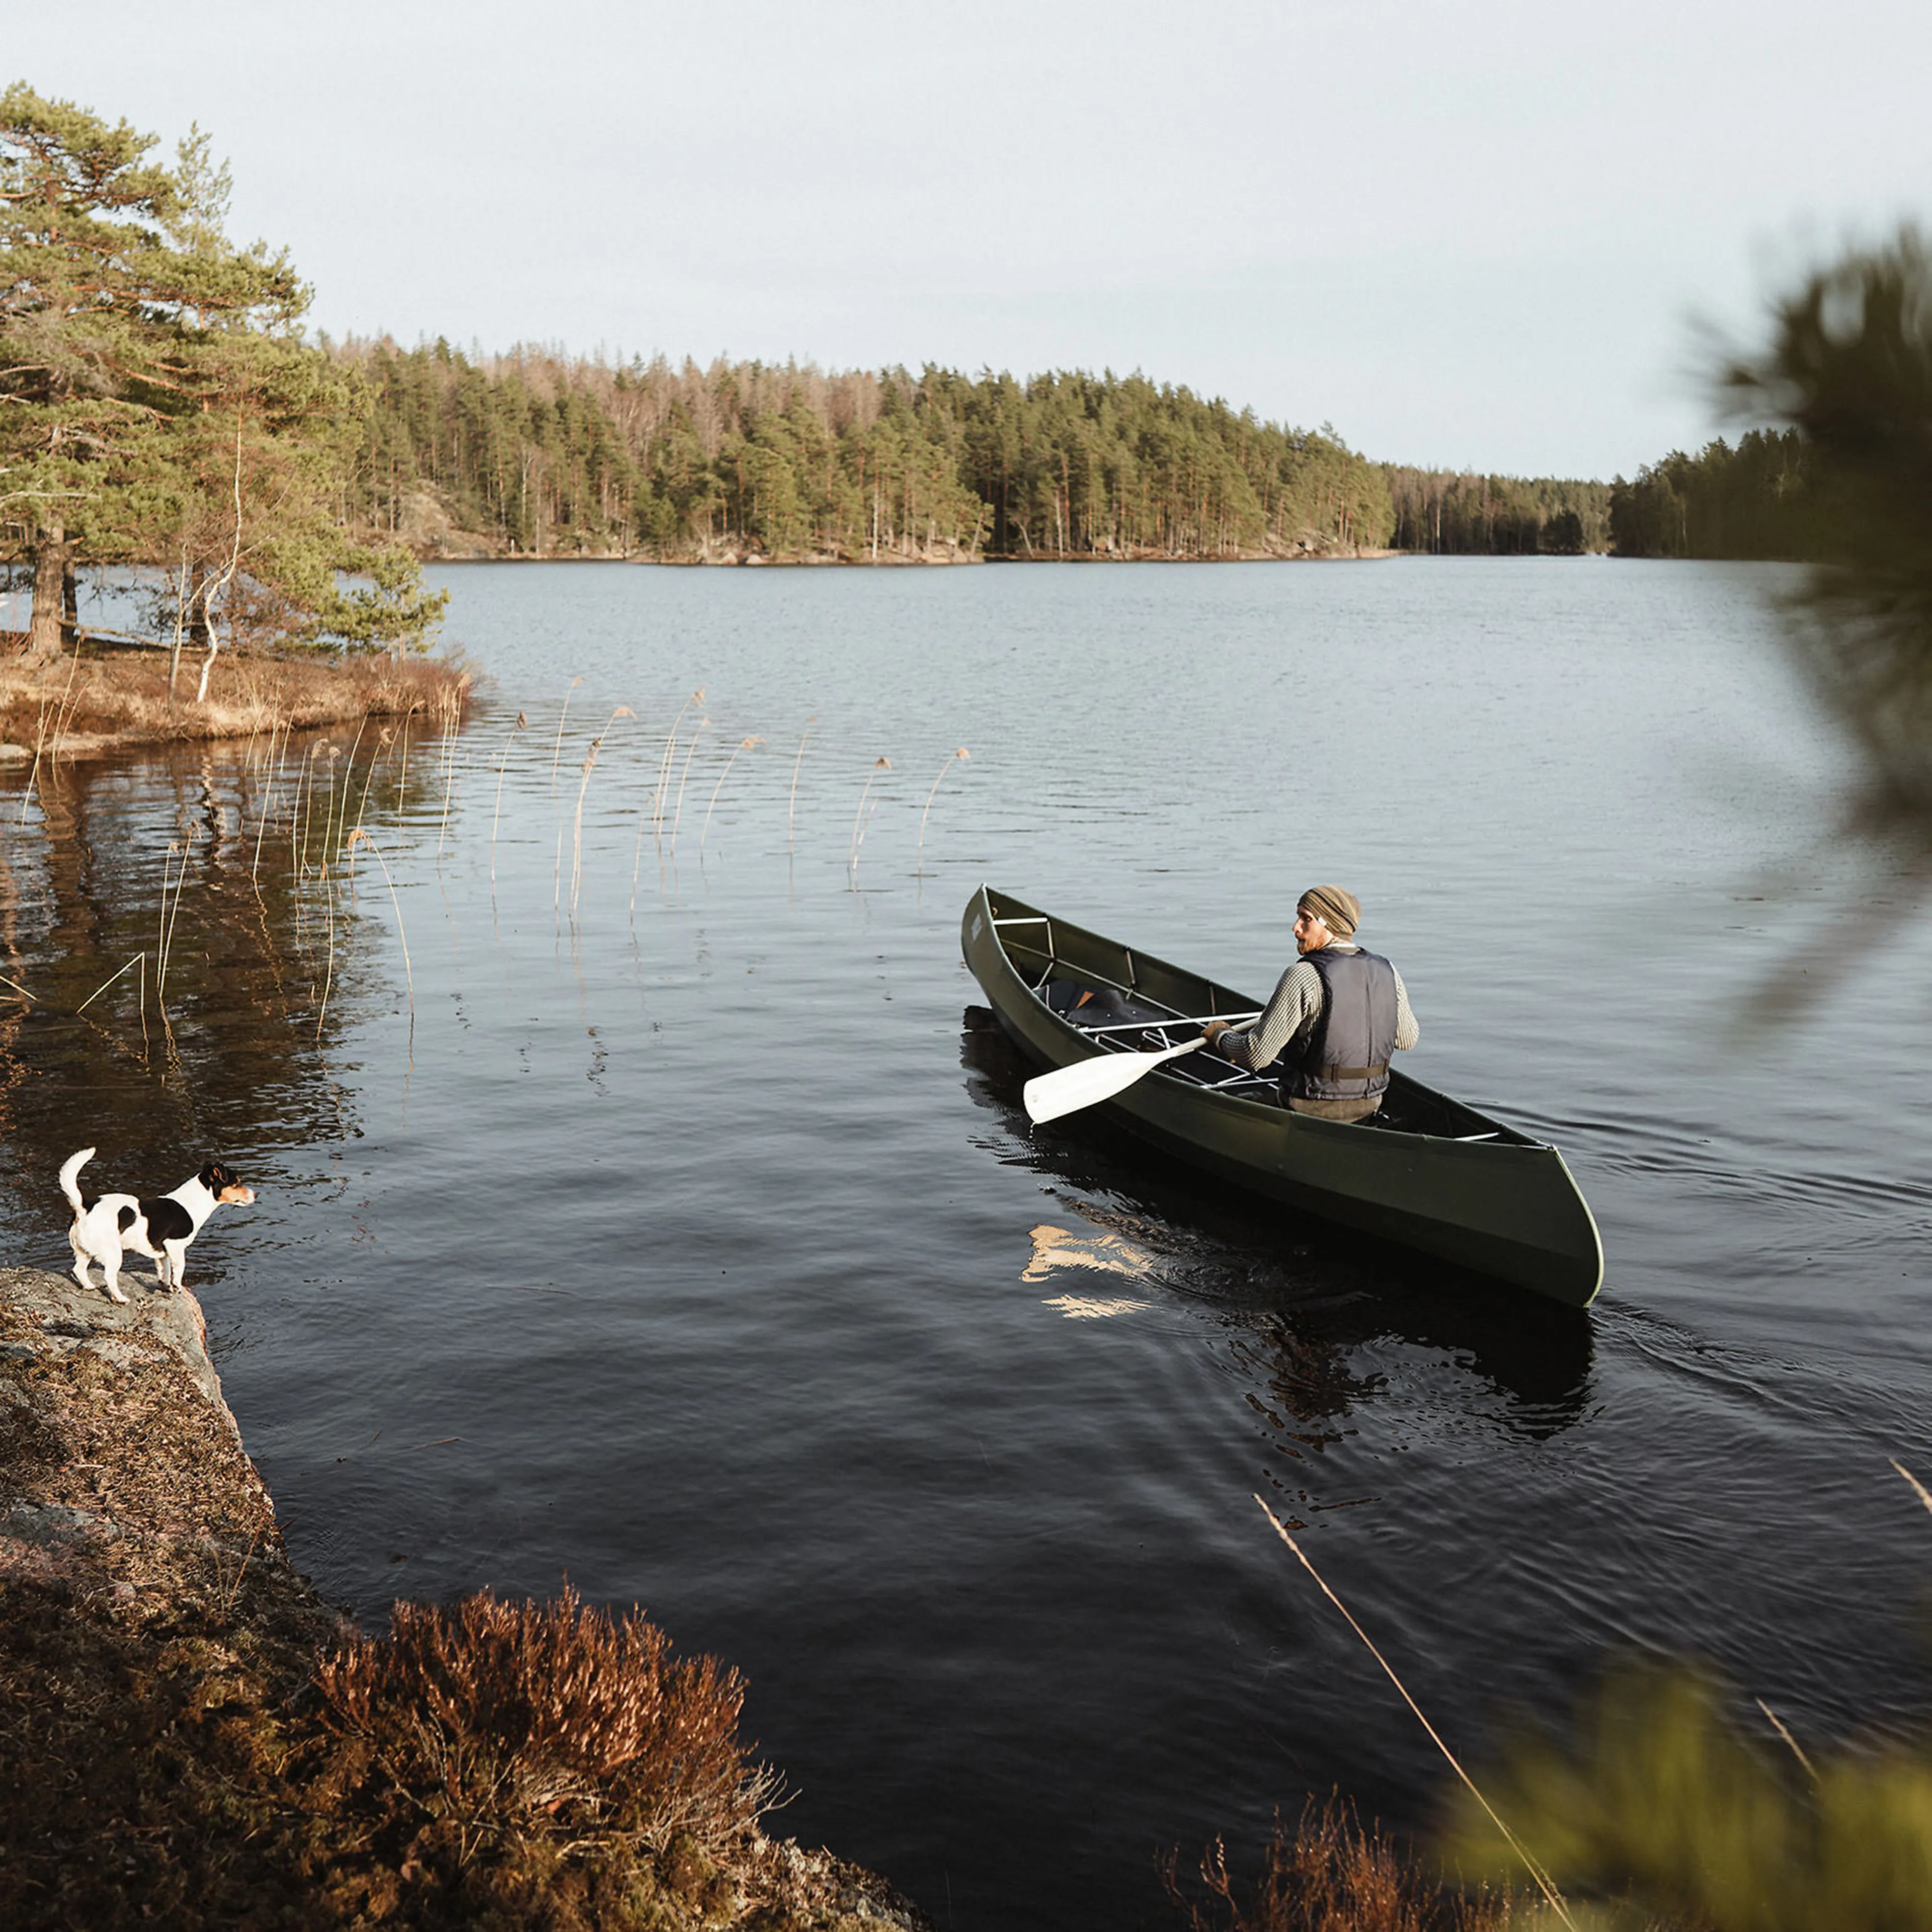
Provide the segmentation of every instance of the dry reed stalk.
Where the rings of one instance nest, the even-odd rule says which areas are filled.
[[[496,876],[496,851],[502,791],[508,758],[515,734],[527,728],[526,714],[520,710],[506,739],[500,766],[493,817],[490,851],[490,880],[494,889]]]
[[[4,974],[0,974],[0,984],[9,988],[21,998],[28,1000],[30,1004],[34,1003],[34,997],[24,988]]]
[[[35,754],[26,784],[23,787],[20,822],[26,823],[28,801],[35,787],[46,736],[46,700],[43,693],[38,714]],[[68,682],[56,711],[57,719],[60,711],[64,708],[67,692],[70,690],[80,659],[80,638],[76,634],[74,660],[70,668]],[[57,728],[55,742],[57,748],[59,733]]]
[[[568,686],[560,716],[554,750],[550,784],[553,800],[556,802],[562,738],[574,687],[585,680],[580,675],[572,679]],[[554,866],[554,914],[561,914],[561,850],[562,827],[560,815],[557,822]]]
[[[1910,1486],[1929,1512],[1932,1512],[1932,1492],[1912,1473],[1895,1459],[1888,1459],[1892,1467]]]
[[[364,826],[358,826],[350,834],[349,847],[365,842],[377,859],[391,894],[398,923],[398,938],[404,958],[410,1015],[409,1036],[412,1050],[415,1010],[414,1007],[412,971],[399,899],[386,862],[371,833]]]
[[[259,866],[263,838],[280,779],[281,758],[274,749],[277,726],[272,724],[270,755],[275,761],[265,793],[262,810],[258,821],[258,832],[251,871],[251,884],[259,890]],[[286,730],[283,731],[282,743],[284,752],[286,746]]]
[[[634,717],[635,713],[628,705],[615,707],[602,730],[591,742],[582,765],[582,776],[574,816],[572,888],[571,902],[571,915],[574,920],[578,908],[581,878],[583,814],[587,787],[598,760],[604,736],[619,717]]]
[[[329,997],[332,986],[334,935],[333,878],[329,868],[326,866],[323,869],[326,908],[326,949],[325,980],[317,1015],[315,1037],[320,1045]]]
[[[440,864],[451,808],[458,741],[457,734],[460,703],[454,692],[446,690],[438,692],[439,710],[446,713],[444,728],[446,745],[444,799],[436,856],[437,864]]]
[[[1755,1700],[1766,1717],[1810,1779],[1814,1786],[1822,1789],[1822,1782],[1814,1766],[1792,1734],[1766,1700],[1760,1696]]]
[[[54,737],[49,752],[50,764],[57,764],[60,742],[72,714],[68,701],[72,692],[80,658],[81,639],[77,626],[74,657],[70,666],[68,682],[61,700],[56,709]]]
[[[145,958],[146,955],[143,950],[134,956],[105,981],[75,1010],[76,1017],[126,973]]]
[[[187,869],[194,842],[194,830],[191,826],[182,845],[182,861],[176,877],[173,907],[168,919],[166,929],[166,954],[161,970],[172,961],[172,952],[185,883]],[[158,999],[160,995],[160,985],[158,979]]]
[[[869,822],[866,805],[878,771],[891,769],[890,759],[882,756],[875,763],[866,780],[855,816],[853,833],[848,856],[848,874],[850,882],[856,883],[856,872],[866,826]]]
[[[788,812],[788,852],[794,850],[794,829],[795,814],[796,790],[799,772],[811,726],[818,721],[815,716],[808,720],[806,726],[802,733],[791,778]]]
[[[668,850],[674,860],[676,840],[681,820],[682,808],[690,768],[700,734],[709,724],[708,717],[701,717],[694,726],[682,765],[676,797]]]
[[[173,906],[171,913],[167,903],[167,866],[164,858],[160,926],[158,946],[157,976],[157,1004],[165,1016],[164,990],[166,974],[171,956],[172,940],[184,885],[187,867],[194,841],[194,833],[191,827],[185,840],[178,846],[171,842],[167,850],[170,856],[179,850],[182,864],[176,876]]]
[[[291,874],[298,880],[304,870],[307,839],[306,810],[313,760],[320,742],[310,746],[305,752],[302,776],[291,812]]]
[[[365,772],[364,784],[362,796],[358,802],[358,826],[366,820],[369,792],[372,786],[376,766],[382,749],[392,742],[394,734],[386,728],[379,728],[378,746]]]
[[[916,851],[916,871],[922,862],[922,845],[927,819],[940,784],[955,763],[968,760],[970,754],[967,748],[962,746],[957,748],[943,764],[929,793],[921,818]]]
[[[400,747],[400,766],[396,797],[395,814],[399,823],[403,815],[408,758],[410,724],[418,707],[412,705],[405,712]]]
[[[1395,1671],[1265,1502],[1256,1494],[1253,1498],[1280,1538],[1376,1660],[1453,1770],[1519,1857],[1544,1897],[1569,1932],[1577,1932],[1576,1924],[1550,1874],[1510,1829],[1441,1737]]]
[[[683,702],[674,718],[660,761],[658,782],[652,797],[652,818],[657,836],[661,843],[663,817],[663,802],[668,785],[668,776],[674,761],[678,732],[684,716],[693,703],[703,704],[706,688],[700,687]]]
[[[43,700],[37,725],[35,753],[28,779],[23,786],[19,822],[24,826],[26,821],[28,805],[34,789],[44,736],[45,706]]]
[[[166,920],[170,867],[170,861],[180,848],[176,843],[170,842],[164,856],[164,873],[158,916],[156,956],[158,971],[158,1000],[160,996],[161,976],[165,962],[167,926]]]
[[[334,770],[341,759],[340,749],[332,742],[326,746],[328,764],[326,786],[322,862],[319,868],[325,875],[331,870],[332,856],[336,848],[333,842],[336,832],[335,792],[334,784]],[[348,780],[345,776],[345,801]]]
[[[701,856],[712,816],[724,783],[737,757],[741,752],[764,744],[766,741],[760,736],[748,736],[741,740],[730,755],[711,795],[700,832],[700,849]]]
[[[334,814],[327,845],[331,851],[337,850],[342,838],[345,836],[347,794],[352,781],[354,758],[370,714],[365,710],[350,747],[344,770],[344,784],[340,813]]]
[[[565,699],[560,715],[554,754],[551,787],[554,800],[556,796],[557,775],[560,763],[561,742],[574,688],[585,680],[581,675],[572,678],[566,688]]]

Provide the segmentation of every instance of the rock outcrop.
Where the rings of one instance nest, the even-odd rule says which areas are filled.
[[[406,1788],[386,1738],[330,1705],[330,1670],[352,1649],[380,1668],[388,1646],[369,1644],[290,1564],[272,1502],[224,1399],[194,1295],[161,1292],[130,1272],[124,1306],[59,1274],[0,1269],[0,1918],[8,1928],[238,1925],[329,1932],[350,1927],[746,1928],[760,1932],[922,1932],[928,1923],[881,1879],[829,1855],[766,1838],[753,1823],[656,1838],[627,1828],[623,1771],[559,1804],[464,1813],[460,1781]],[[470,1706],[459,1754],[494,1754],[510,1774],[530,1758],[530,1730],[480,1654],[468,1658],[486,1695]],[[424,1737],[450,1739],[450,1710],[398,1708],[385,1707],[420,1759]]]

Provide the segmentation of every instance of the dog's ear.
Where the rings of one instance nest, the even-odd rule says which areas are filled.
[[[197,1178],[202,1186],[212,1193],[218,1193],[224,1188],[235,1184],[237,1178],[232,1171],[220,1161],[211,1161],[204,1166]]]

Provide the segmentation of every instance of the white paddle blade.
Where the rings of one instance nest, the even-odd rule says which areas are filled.
[[[1023,1102],[1030,1120],[1039,1124],[1108,1100],[1134,1084],[1156,1066],[1196,1050],[1202,1042],[1198,1039],[1170,1048],[1136,1052],[1106,1053],[1036,1076],[1024,1083]]]

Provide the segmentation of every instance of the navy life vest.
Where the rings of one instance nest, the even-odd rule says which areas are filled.
[[[1394,969],[1386,958],[1363,950],[1342,952],[1329,946],[1301,956],[1317,972],[1325,990],[1322,1007],[1304,1041],[1291,1046],[1276,1063],[1283,1097],[1344,1101],[1382,1095],[1389,1086],[1389,1064],[1397,1030],[1397,994]]]

